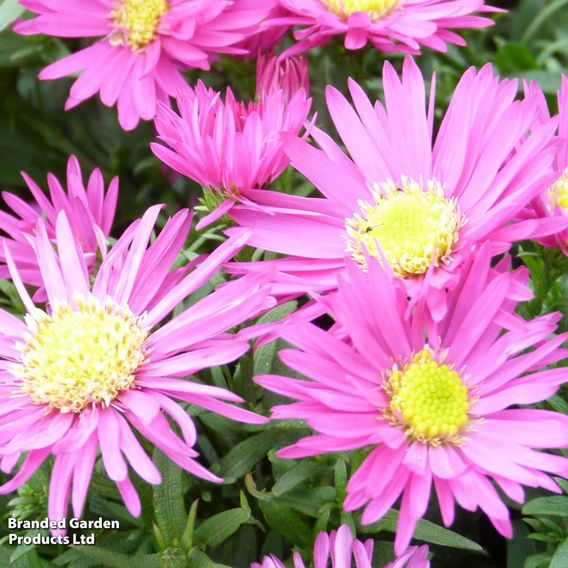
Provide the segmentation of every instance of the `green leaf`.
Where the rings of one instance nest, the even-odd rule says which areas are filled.
[[[129,555],[112,551],[98,546],[77,546],[72,548],[85,556],[99,562],[102,566],[114,568],[122,568],[133,565],[137,568],[163,568],[159,554],[145,555]]]
[[[537,554],[531,556],[525,561],[524,568],[550,568],[549,563],[550,563],[551,555],[548,553],[545,552]]]
[[[216,563],[211,560],[206,554],[196,548],[191,554],[189,560],[189,568],[232,568],[226,565]]]
[[[320,474],[326,470],[326,467],[320,463],[308,461],[302,461],[281,477],[274,485],[271,492],[274,496],[278,497],[290,491],[302,483]]]
[[[568,565],[568,538],[566,538],[555,551],[551,560],[549,568],[566,568]]]
[[[181,537],[180,544],[185,550],[189,550],[193,545],[193,539],[195,526],[195,522],[197,513],[198,500],[195,500],[192,504],[187,519],[186,525],[183,533]]]
[[[527,538],[530,530],[524,523],[517,521],[513,521],[513,525],[514,529],[513,534],[513,539],[507,541],[507,568],[518,568],[524,566],[526,559],[531,556],[537,553],[537,548],[535,544]]]
[[[252,436],[241,442],[234,447],[220,460],[219,464],[221,468],[222,475],[225,479],[225,482],[230,482],[239,478],[251,471],[254,466],[265,457],[267,453],[275,444],[280,434],[276,431],[268,430]]]
[[[0,32],[9,26],[24,12],[24,8],[20,4],[18,0],[4,0],[0,6]]]
[[[183,534],[187,520],[187,512],[185,508],[182,479],[182,469],[160,451],[156,449],[153,455],[153,459],[162,476],[162,484],[153,487],[153,502],[155,519],[162,535],[167,545],[171,546],[177,543]]]
[[[231,509],[215,515],[207,519],[197,527],[194,533],[194,544],[203,548],[210,548],[215,549],[236,532],[245,523],[250,519],[250,509],[237,508]]]
[[[279,501],[271,499],[269,500],[259,500],[258,503],[268,524],[286,538],[291,543],[296,544],[302,548],[309,546],[311,532],[309,527],[303,520],[299,514]]]
[[[556,495],[554,496],[539,497],[528,502],[523,506],[522,511],[523,515],[552,515],[564,517],[568,517],[568,496]]]
[[[421,519],[418,523],[414,533],[413,538],[429,543],[475,552],[484,553],[485,551],[479,544],[461,535],[425,519]],[[399,513],[398,511],[391,509],[382,520],[374,524],[360,527],[360,531],[364,533],[374,533],[385,529],[387,532],[396,533]]]

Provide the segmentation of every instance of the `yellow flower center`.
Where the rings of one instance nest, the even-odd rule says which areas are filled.
[[[385,258],[398,276],[403,277],[424,274],[432,263],[437,267],[449,261],[452,250],[459,236],[459,230],[464,221],[459,212],[456,200],[445,196],[438,180],[430,181],[426,190],[412,180],[403,177],[401,187],[397,188],[392,181],[381,185],[373,190],[374,204],[363,201],[358,202],[362,213],[357,213],[345,223],[349,242],[347,250],[361,266],[365,266],[365,251],[381,261]]]
[[[22,353],[20,362],[15,365],[14,372],[22,381],[21,391],[29,395],[34,404],[46,404],[63,412],[79,412],[90,404],[109,405],[120,393],[132,387],[138,367],[145,362],[145,342],[149,330],[144,326],[142,318],[134,316],[128,307],[120,306],[110,299],[103,304],[94,298],[76,297],[76,308],[66,303],[58,304],[50,315],[40,310],[27,318],[29,332],[20,346]]]
[[[549,197],[552,209],[559,207],[568,212],[568,167],[549,189]]]
[[[396,365],[388,372],[383,386],[390,398],[390,406],[385,412],[388,419],[394,424],[402,427],[410,439],[429,445],[438,445],[444,443],[460,443],[463,439],[460,434],[469,421],[468,414],[470,403],[468,389],[464,384],[460,375],[451,366],[433,359],[430,348],[426,347],[414,356],[412,360],[401,368]]]
[[[142,50],[155,39],[161,16],[169,10],[169,4],[167,0],[121,0],[111,13],[114,22],[114,26],[117,30],[116,35],[114,39],[116,43],[121,43],[129,45],[133,51],[138,51]]]
[[[398,4],[398,0],[322,0],[329,10],[344,18],[348,18],[352,14],[358,12],[366,12],[372,20],[378,19],[388,13]]]

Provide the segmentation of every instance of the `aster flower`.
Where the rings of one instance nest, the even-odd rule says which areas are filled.
[[[509,513],[496,488],[518,503],[525,501],[523,485],[561,492],[551,475],[568,476],[568,459],[538,450],[544,448],[566,448],[568,443],[568,416],[550,411],[513,406],[536,404],[550,397],[568,378],[565,368],[541,369],[568,356],[561,346],[568,334],[552,336],[560,314],[549,314],[527,322],[514,313],[517,301],[529,299],[526,270],[512,272],[490,268],[491,252],[486,244],[469,265],[458,287],[448,293],[447,317],[437,323],[431,317],[422,298],[410,304],[403,285],[370,257],[367,273],[360,270],[352,260],[339,278],[338,292],[321,299],[343,332],[344,338],[299,319],[283,324],[277,334],[296,348],[279,351],[284,364],[308,379],[302,380],[272,375],[257,376],[256,382],[297,402],[273,407],[272,416],[279,419],[303,419],[317,433],[277,452],[280,458],[294,458],[370,447],[370,452],[348,482],[344,510],[363,509],[362,524],[379,520],[402,497],[394,550],[399,554],[408,546],[418,520],[426,513],[431,493],[436,494],[445,526],[453,524],[455,503],[470,511],[482,509],[502,536],[512,537]]]
[[[486,5],[483,0],[466,1],[420,0],[409,2],[394,0],[281,0],[281,4],[290,12],[291,16],[272,20],[272,25],[298,25],[303,26],[293,34],[298,42],[284,52],[283,56],[297,54],[326,43],[335,35],[345,36],[344,45],[346,49],[355,50],[365,47],[368,42],[378,49],[386,53],[396,51],[419,54],[422,45],[440,51],[446,51],[448,43],[464,46],[466,41],[451,29],[482,28],[494,24],[491,19],[471,14],[478,12],[501,11]]]
[[[54,239],[56,220],[60,211],[64,211],[74,236],[80,244],[87,267],[92,269],[98,246],[105,246],[105,241],[110,232],[113,223],[118,197],[118,178],[113,178],[106,191],[103,176],[98,168],[92,171],[85,187],[78,159],[72,155],[67,162],[67,189],[65,189],[55,176],[49,172],[47,179],[49,190],[49,198],[26,173],[21,172],[34,200],[28,203],[12,193],[2,192],[3,200],[13,213],[0,211],[0,230],[6,235],[3,240],[7,241],[13,257],[18,264],[20,276],[25,283],[41,288],[36,298],[41,299],[45,297],[42,277],[31,241],[34,237],[38,219],[43,217],[46,233],[50,239]],[[3,249],[0,245],[0,278],[8,278],[9,274]]]
[[[252,0],[72,0],[65,2],[54,2],[47,0],[22,0],[22,5],[39,16],[33,19],[21,22],[13,29],[24,35],[42,34],[78,38],[96,37],[101,38],[91,45],[46,67],[40,74],[40,79],[56,79],[82,71],[72,87],[65,108],[69,110],[99,91],[102,103],[108,106],[118,105],[119,124],[127,131],[135,128],[140,119],[149,120],[154,118],[158,101],[166,103],[178,90],[187,87],[181,71],[188,68],[209,69],[210,58],[220,53],[244,53],[245,50],[233,46],[248,36],[268,13],[265,7]]]
[[[266,188],[285,168],[289,163],[283,151],[282,132],[297,136],[307,119],[311,104],[306,92],[307,72],[304,61],[284,65],[283,71],[274,63],[260,59],[266,71],[259,73],[258,101],[247,103],[236,100],[229,87],[223,102],[220,94],[199,82],[195,90],[191,89],[179,94],[177,100],[181,116],[166,106],[160,106],[155,122],[159,137],[164,144],[152,144],[152,150],[160,160],[176,171],[195,181],[218,196],[219,207],[202,221],[199,228],[223,215],[238,201],[244,201],[249,206],[260,188]],[[292,86],[299,87],[292,93]]]
[[[558,129],[558,135],[560,142],[555,158],[554,169],[554,177],[549,187],[524,210],[520,213],[520,218],[530,219],[539,218],[564,217],[568,216],[568,78],[563,75],[561,88],[558,93],[559,124]],[[557,233],[537,239],[542,244],[548,247],[560,247],[564,253],[568,256],[568,230],[562,230]],[[549,117],[546,100],[541,94],[541,112],[537,118],[537,122],[545,122]],[[539,91],[534,83],[527,87],[528,92]]]
[[[310,85],[307,60],[303,57],[291,57],[283,60],[275,57],[274,54],[260,54],[257,59],[256,76],[256,87],[257,99],[261,101],[266,100],[272,92],[282,90],[286,101],[291,101],[299,90],[303,90],[306,94],[310,92]]]
[[[331,531],[329,535],[325,532],[320,532],[316,538],[313,555],[314,559],[314,568],[327,568],[330,558],[333,568],[351,568],[353,560],[356,568],[371,568],[373,557],[374,542],[369,538],[364,542],[354,538],[348,525],[343,525],[336,531]],[[429,568],[430,564],[428,560],[428,546],[411,547],[393,562],[387,564],[383,568]],[[263,559],[262,564],[252,563],[250,568],[285,568],[284,564],[274,555],[269,555]],[[305,568],[305,564],[298,552],[294,552],[294,568]]]
[[[386,106],[377,101],[373,107],[357,83],[348,82],[355,108],[333,87],[327,87],[327,104],[332,119],[352,159],[348,158],[329,136],[315,127],[309,132],[322,149],[316,149],[307,142],[288,135],[285,150],[292,164],[322,192],[324,198],[306,198],[257,191],[252,197],[258,208],[234,207],[230,214],[239,225],[252,229],[250,245],[294,257],[273,262],[281,272],[276,284],[288,291],[333,290],[338,272],[344,270],[346,254],[351,257],[365,270],[365,253],[389,264],[398,277],[404,280],[411,296],[428,273],[433,290],[428,296],[432,310],[443,316],[443,288],[452,285],[462,263],[480,242],[491,241],[494,255],[505,252],[513,241],[553,234],[566,225],[566,219],[557,218],[515,223],[511,222],[522,209],[545,189],[555,155],[553,121],[532,127],[539,103],[534,95],[515,102],[517,83],[511,80],[498,81],[490,64],[479,71],[468,69],[457,86],[437,134],[433,140],[434,86],[430,90],[430,103],[426,111],[424,79],[412,58],[405,58],[401,80],[387,61],[383,73]],[[234,266],[239,271],[255,271],[256,266]]]
[[[273,24],[272,22],[290,15],[290,13],[281,5],[280,0],[267,0],[264,4],[269,10],[265,20],[261,25],[259,30],[255,33],[250,35],[236,46],[246,50],[247,54],[241,57],[255,59],[264,53],[271,52],[280,42],[291,26],[289,23],[279,24]]]
[[[7,244],[4,249],[11,275],[28,311],[24,321],[0,309],[1,332],[0,419],[0,467],[9,473],[25,455],[19,471],[0,488],[0,494],[9,493],[27,481],[50,455],[54,457],[49,491],[48,512],[52,521],[66,517],[70,493],[74,517],[80,517],[99,447],[105,472],[116,484],[129,511],[135,516],[140,515],[140,501],[129,475],[129,466],[147,483],[160,484],[160,474],[134,435],[135,430],[182,468],[199,477],[214,482],[222,481],[197,462],[198,453],[194,448],[197,435],[193,421],[176,399],[246,423],[263,423],[267,419],[231,404],[243,400],[225,389],[182,378],[208,367],[232,362],[248,350],[248,342],[240,336],[225,332],[273,304],[261,279],[242,279],[230,282],[170,319],[171,312],[212,276],[226,260],[242,247],[246,239],[228,240],[206,258],[193,264],[183,277],[171,268],[187,237],[192,217],[184,209],[169,220],[152,244],[148,245],[160,207],[155,205],[129,227],[104,258],[92,283],[65,213],[61,211],[56,222],[56,253],[40,219],[35,248],[49,303],[46,309],[36,307],[24,288]],[[169,426],[168,417],[178,424],[181,437]]]

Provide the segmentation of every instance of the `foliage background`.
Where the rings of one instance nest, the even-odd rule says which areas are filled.
[[[196,417],[202,462],[227,480],[219,487],[192,478],[156,451],[153,457],[163,473],[164,483],[156,489],[141,483],[137,485],[143,500],[143,513],[140,519],[132,518],[121,504],[117,491],[100,470],[94,476],[85,517],[119,519],[122,528],[98,533],[96,547],[18,547],[7,545],[7,516],[41,520],[46,514],[48,470],[42,470],[17,493],[0,497],[0,565],[18,568],[124,566],[135,560],[139,567],[246,567],[270,551],[288,560],[292,547],[309,555],[316,532],[346,522],[377,539],[377,566],[392,558],[392,535],[396,522],[395,510],[373,527],[360,527],[358,515],[341,513],[346,480],[363,457],[356,452],[295,461],[275,459],[274,450],[306,434],[303,425],[289,420],[262,427],[243,426],[207,412],[187,408]],[[36,75],[42,67],[78,47],[81,42],[42,37],[20,37],[10,31],[10,23],[22,12],[15,0],[4,0],[0,5],[0,188],[26,195],[19,171],[24,170],[43,186],[48,171],[63,177],[68,156],[75,153],[86,172],[100,166],[107,180],[120,175],[121,194],[114,231],[116,235],[153,202],[166,202],[169,214],[181,207],[197,205],[203,190],[183,177],[172,179],[148,149],[155,133],[148,122],[129,134],[120,130],[114,111],[93,98],[67,114],[62,110],[71,80],[39,82]],[[555,94],[560,85],[560,72],[568,72],[568,0],[523,0],[497,3],[510,12],[495,15],[496,25],[488,30],[463,32],[469,45],[440,54],[426,49],[418,62],[425,76],[436,70],[438,110],[444,109],[461,74],[468,67],[492,63],[500,75],[538,81],[547,95],[552,111],[556,110]],[[528,502],[522,509],[510,502],[516,528],[515,539],[506,543],[481,515],[460,512],[451,532],[442,528],[434,506],[416,531],[416,540],[430,543],[435,567],[467,566],[473,568],[568,567],[568,496],[552,496],[528,491]],[[347,53],[338,41],[309,53],[312,92],[320,126],[333,133],[322,95],[327,83],[345,91],[347,75],[356,79],[373,98],[381,95],[382,54],[372,48]],[[516,261],[528,264],[537,298],[520,308],[526,317],[557,309],[568,312],[568,264],[562,255],[525,242],[515,251]],[[229,387],[245,397],[251,409],[267,414],[277,396],[263,392],[250,382],[252,374],[271,372],[291,373],[274,357],[279,345],[272,343],[244,357],[237,365],[214,369],[200,376],[200,380]],[[202,76],[207,84],[221,90],[230,85],[239,98],[254,96],[254,62],[222,58],[209,74],[187,73],[190,84]],[[221,224],[204,234],[192,233],[185,256],[209,250],[220,237]],[[276,183],[278,189],[304,195],[314,190],[295,172],[286,171]],[[22,310],[9,282],[0,280],[0,304],[15,312]],[[295,307],[291,302],[274,310],[264,318],[278,320]],[[559,394],[546,404],[568,414],[566,397]],[[221,275],[199,293],[204,294],[220,281]],[[390,59],[400,69],[401,56]]]

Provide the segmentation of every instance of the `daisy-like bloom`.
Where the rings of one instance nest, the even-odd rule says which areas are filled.
[[[110,183],[106,192],[103,177],[99,169],[93,170],[85,186],[77,157],[70,156],[67,166],[67,188],[65,189],[56,177],[50,172],[47,177],[49,198],[27,174],[21,172],[34,200],[28,203],[12,193],[3,192],[3,200],[13,213],[0,211],[0,230],[5,234],[4,239],[8,243],[14,259],[18,264],[20,276],[25,283],[41,288],[36,298],[44,299],[43,281],[31,241],[34,237],[38,219],[43,218],[46,232],[50,239],[54,239],[56,220],[60,211],[64,211],[75,237],[81,245],[87,267],[91,269],[95,261],[97,247],[103,246],[113,224],[118,195],[119,178],[114,178]],[[9,274],[3,249],[0,245],[0,278],[8,278]]]
[[[219,207],[201,221],[199,228],[228,212],[236,202],[241,201],[248,207],[255,201],[255,194],[266,192],[257,190],[265,188],[290,164],[283,150],[283,142],[279,134],[298,135],[308,116],[311,104],[306,91],[307,73],[305,61],[283,64],[283,70],[275,63],[261,59],[264,71],[259,74],[258,101],[246,103],[236,100],[230,88],[223,101],[219,93],[199,82],[196,88],[179,94],[177,100],[181,116],[163,104],[160,108],[155,122],[159,138],[165,144],[152,144],[152,149],[158,158],[174,170],[195,181],[218,196]],[[292,93],[292,86],[299,87]]]
[[[327,568],[331,559],[332,568],[351,568],[353,560],[356,568],[372,568],[374,542],[369,538],[364,542],[354,538],[348,525],[342,525],[337,531],[325,532],[320,532],[316,538],[313,554],[314,568]],[[429,568],[428,551],[428,546],[410,547],[393,562],[387,564],[383,568]],[[285,564],[273,555],[269,555],[263,559],[262,564],[252,563],[250,568],[285,568]],[[294,552],[294,568],[307,568],[299,553]]]
[[[368,272],[362,272],[352,260],[339,280],[338,292],[322,298],[345,337],[296,318],[282,325],[277,334],[298,349],[280,350],[281,361],[308,380],[269,375],[254,378],[264,387],[297,401],[272,408],[272,416],[279,419],[303,419],[317,433],[277,452],[281,458],[294,458],[370,447],[367,457],[348,482],[344,509],[351,511],[364,507],[362,524],[377,522],[402,496],[395,546],[398,555],[408,546],[418,520],[426,513],[431,493],[436,493],[445,526],[453,524],[455,502],[470,512],[481,508],[501,534],[511,538],[512,528],[508,510],[496,488],[518,503],[524,502],[523,485],[561,492],[551,475],[568,476],[568,459],[538,449],[568,447],[568,417],[558,412],[520,407],[547,400],[568,377],[565,368],[540,370],[566,357],[568,350],[561,347],[568,334],[552,336],[560,314],[550,314],[527,322],[514,313],[517,302],[530,298],[526,272],[490,268],[491,252],[485,245],[466,269],[458,287],[448,293],[448,311],[443,321],[433,321],[422,298],[410,304],[403,284],[369,256]]]
[[[249,245],[295,257],[273,261],[281,273],[276,284],[289,291],[328,290],[335,287],[337,273],[344,269],[346,255],[353,258],[364,271],[366,253],[390,265],[398,277],[405,281],[411,295],[429,271],[433,292],[427,296],[433,310],[443,315],[443,289],[451,284],[464,260],[480,242],[491,241],[494,254],[505,252],[514,241],[551,234],[566,226],[566,218],[510,223],[522,209],[545,189],[555,155],[553,121],[531,127],[539,106],[535,95],[516,101],[517,83],[510,80],[499,81],[489,64],[478,72],[471,67],[459,82],[437,134],[433,140],[434,86],[430,90],[430,104],[425,108],[425,85],[419,69],[410,56],[405,58],[401,80],[388,61],[382,70],[386,105],[377,102],[373,106],[355,81],[348,82],[355,108],[333,87],[327,87],[328,110],[351,158],[326,134],[315,127],[309,132],[322,149],[316,149],[306,141],[288,136],[285,150],[292,164],[322,192],[325,198],[307,198],[264,192],[254,194],[257,210],[235,206],[230,213],[238,224],[253,230]],[[241,266],[234,269],[254,272],[255,266]]]
[[[21,22],[13,28],[23,35],[44,34],[60,37],[80,38],[99,37],[95,43],[46,67],[40,74],[40,79],[55,79],[81,72],[71,89],[65,108],[69,110],[99,91],[102,103],[108,106],[118,105],[119,124],[126,130],[135,128],[140,119],[150,120],[154,118],[158,101],[169,103],[169,97],[187,86],[180,71],[191,68],[208,69],[211,57],[221,53],[245,53],[245,49],[234,47],[256,29],[268,12],[265,6],[252,0],[72,0],[57,2],[47,0],[23,0],[22,5],[39,16],[33,19]]]
[[[335,35],[345,36],[344,45],[346,49],[355,50],[365,47],[368,42],[383,52],[403,52],[419,54],[422,45],[440,51],[446,51],[448,43],[464,46],[467,42],[451,29],[488,27],[494,23],[491,19],[471,14],[475,13],[501,11],[486,5],[483,0],[466,1],[462,0],[415,0],[411,2],[399,0],[281,0],[281,4],[290,12],[291,16],[273,20],[272,25],[290,24],[303,26],[293,34],[298,42],[284,52],[283,56],[304,52],[327,42]]]
[[[7,244],[5,252],[11,276],[28,311],[24,321],[0,309],[1,334],[0,339],[0,466],[5,473],[12,470],[21,457],[25,457],[18,472],[0,488],[3,495],[24,484],[50,455],[54,456],[48,500],[49,519],[56,520],[66,517],[70,493],[74,517],[80,517],[99,447],[105,471],[116,484],[129,511],[135,516],[140,515],[140,501],[129,475],[129,465],[147,483],[160,484],[160,474],[136,438],[135,430],[181,467],[196,476],[216,483],[221,480],[196,461],[196,431],[193,421],[176,399],[246,423],[263,423],[267,419],[228,403],[242,402],[241,398],[224,389],[183,378],[207,367],[231,362],[248,350],[248,340],[227,331],[273,304],[261,279],[242,279],[230,282],[170,319],[170,313],[194,291],[203,285],[222,264],[244,245],[245,239],[226,241],[207,257],[180,272],[170,270],[185,242],[192,219],[186,209],[173,216],[150,246],[149,242],[160,207],[155,205],[129,227],[104,258],[92,283],[65,212],[59,214],[56,225],[56,254],[43,222],[39,221],[35,250],[49,301],[46,310],[36,307],[26,292]],[[182,436],[178,436],[168,422],[168,417],[178,424]]]
[[[555,177],[546,191],[533,201],[529,207],[521,213],[521,217],[529,218],[568,217],[568,77],[563,75],[561,88],[558,93],[558,121],[558,137],[560,143],[556,154],[554,167]],[[550,247],[560,247],[564,253],[568,256],[568,230],[562,230],[555,234],[537,239],[544,245]],[[541,113],[538,119],[541,123],[548,119],[548,111],[546,100],[542,96]],[[529,92],[535,90],[535,84],[529,86]]]

